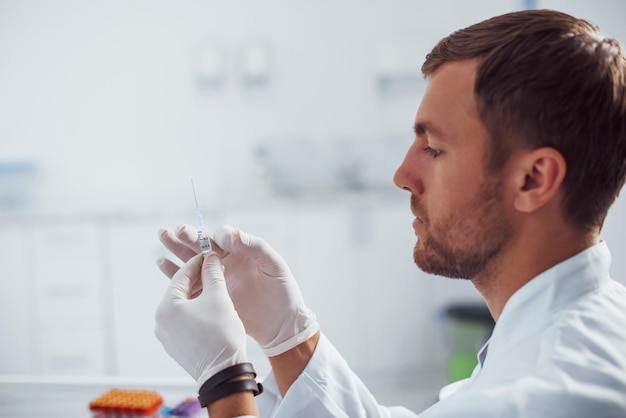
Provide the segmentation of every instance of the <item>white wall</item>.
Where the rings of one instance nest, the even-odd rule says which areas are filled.
[[[0,127],[2,156],[35,160],[41,167],[43,177],[39,203],[41,210],[66,213],[114,211],[140,213],[184,208],[189,200],[189,176],[195,177],[198,189],[216,193],[214,205],[222,207],[224,201],[240,208],[251,190],[247,169],[251,145],[258,142],[303,139],[330,141],[340,138],[377,138],[389,135],[408,135],[419,97],[379,100],[375,82],[381,54],[392,67],[411,65],[416,71],[429,47],[450,30],[494,13],[512,10],[518,1],[479,1],[468,7],[464,2],[442,2],[426,7],[414,1],[397,1],[391,8],[384,1],[305,2],[236,0],[232,1],[31,1],[3,1],[0,16],[0,48],[3,64],[0,68],[0,107],[4,120]],[[238,56],[247,47],[259,44],[268,46],[271,86],[260,92],[245,90],[239,80]],[[223,51],[224,85],[215,92],[199,92],[194,77],[199,49],[215,47]]]
[[[445,302],[479,298],[470,284],[425,276],[411,264],[412,235],[407,197],[401,192],[324,194],[323,198],[275,199],[253,152],[257,145],[309,140],[330,155],[340,141],[367,145],[408,144],[421,86],[418,71],[424,55],[436,41],[453,30],[493,15],[522,8],[522,0],[442,1],[321,1],[313,2],[232,0],[226,1],[16,1],[0,0],[0,168],[16,160],[34,164],[37,170],[31,179],[0,171],[0,203],[15,195],[27,200],[16,208],[5,208],[0,217],[0,335],[4,342],[0,358],[0,374],[111,374],[185,376],[152,336],[153,312],[166,284],[153,262],[163,251],[155,238],[158,227],[193,221],[193,200],[189,179],[193,176],[208,224],[232,223],[264,237],[282,253],[296,273],[308,303],[317,312],[323,328],[356,369],[364,372],[429,370],[442,363],[436,312]],[[626,43],[626,7],[623,1],[544,1],[537,6],[562,9],[600,24],[609,33]],[[610,212],[605,235],[615,254],[614,276],[626,281],[624,198]],[[254,88],[242,82],[242,58],[250,48],[266,52],[255,68],[270,81]],[[211,88],[198,86],[199,59],[215,57],[212,75],[224,78]],[[389,181],[402,155],[391,147],[385,164],[372,169],[376,181]],[[409,91],[405,94],[384,89],[380,81],[386,77]],[[334,171],[342,160],[316,165],[320,177]],[[379,148],[362,158],[376,159]],[[403,78],[414,73],[416,81]]]

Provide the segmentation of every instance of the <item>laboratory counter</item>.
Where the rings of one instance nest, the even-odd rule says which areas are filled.
[[[195,383],[189,379],[177,378],[92,377],[10,376],[0,376],[0,418],[68,418],[90,418],[94,416],[88,404],[113,389],[119,389],[131,391],[156,391],[163,399],[162,416],[171,416],[168,411],[195,396]],[[207,417],[206,410],[202,409],[191,417]]]

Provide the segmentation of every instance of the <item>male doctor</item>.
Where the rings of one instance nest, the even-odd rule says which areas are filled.
[[[486,301],[496,325],[490,340],[479,353],[479,362],[470,378],[442,391],[441,400],[418,416],[423,418],[458,417],[626,417],[626,289],[609,277],[610,253],[600,234],[604,218],[626,180],[626,57],[618,42],[603,35],[594,25],[559,12],[532,10],[501,15],[455,32],[440,41],[427,56],[421,71],[429,82],[414,122],[415,139],[393,179],[397,186],[409,192],[416,240],[414,262],[427,273],[471,280]],[[156,313],[156,335],[168,353],[197,381],[200,399],[212,418],[245,416],[282,417],[417,417],[405,408],[380,406],[319,329],[313,313],[309,310],[285,261],[263,240],[227,226],[214,231],[215,252],[199,256],[194,227],[183,226],[174,231],[160,230],[160,241],[186,263],[181,267],[163,258],[158,265],[172,281]],[[253,366],[246,362],[246,333],[255,339],[267,355],[273,370],[261,387],[256,381]]]

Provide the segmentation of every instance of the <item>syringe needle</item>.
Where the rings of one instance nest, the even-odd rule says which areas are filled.
[[[192,187],[195,203],[196,208],[198,208],[199,207],[196,194],[194,185],[193,180],[192,178],[191,181]]]

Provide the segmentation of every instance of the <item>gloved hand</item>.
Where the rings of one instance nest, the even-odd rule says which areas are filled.
[[[196,381],[198,390],[203,383],[218,372],[228,367],[245,362],[246,335],[243,325],[236,312],[227,291],[219,255],[212,252],[205,256],[196,254],[174,274],[165,294],[156,311],[155,335],[170,356],[182,366]],[[195,297],[191,297],[191,290],[194,284],[202,282],[202,292]]]
[[[222,226],[215,231],[213,240],[216,245],[213,249],[221,254],[228,291],[248,334],[256,340],[267,356],[276,356],[298,345],[313,336],[320,329],[314,314],[305,304],[299,288],[289,268],[283,259],[261,238],[249,235],[231,226]],[[196,229],[188,225],[181,225],[174,236],[170,231],[162,230],[160,234],[161,240],[168,249],[183,260],[187,259],[199,250]],[[162,259],[158,261],[161,270],[170,277],[176,272],[177,266],[169,260]]]

